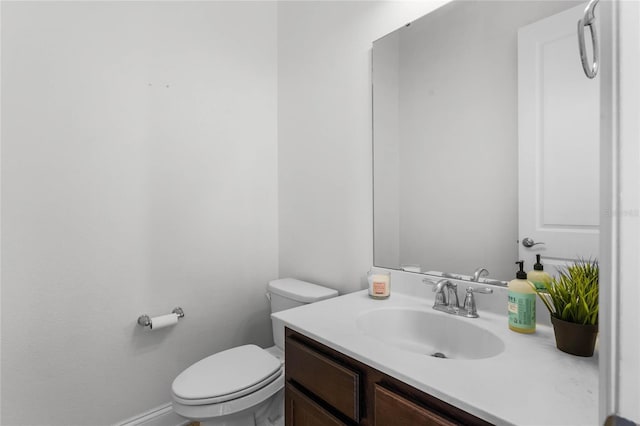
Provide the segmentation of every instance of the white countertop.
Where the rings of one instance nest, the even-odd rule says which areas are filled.
[[[545,425],[580,426],[598,424],[598,371],[597,352],[591,359],[573,356],[557,350],[552,328],[538,324],[536,333],[527,335],[509,331],[506,316],[482,310],[482,300],[478,297],[479,318],[468,319],[433,310],[433,298],[393,292],[388,300],[375,300],[368,297],[367,291],[363,290],[335,298],[276,313],[271,316],[285,322],[286,326],[387,374],[485,420],[498,425]],[[470,360],[460,359],[441,359],[402,350],[365,335],[357,328],[356,319],[363,313],[377,308],[406,307],[451,316],[489,330],[505,342],[505,350],[494,357]],[[549,314],[539,311],[538,316]],[[504,293],[498,292],[498,299]]]

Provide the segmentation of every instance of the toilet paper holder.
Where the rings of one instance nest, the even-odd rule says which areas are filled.
[[[147,326],[151,326],[152,322],[152,318],[148,315],[146,314],[142,314],[144,315],[139,316],[137,320],[137,323],[142,326],[146,327]],[[173,309],[171,313],[176,314],[179,320],[185,316],[183,309],[181,307],[177,307]]]

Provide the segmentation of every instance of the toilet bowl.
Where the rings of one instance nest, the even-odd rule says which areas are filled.
[[[172,402],[174,411],[185,418],[198,421],[204,426],[284,426],[283,410],[284,388],[284,324],[273,321],[273,329],[275,346],[265,349],[252,345],[239,346],[214,354],[199,361],[189,367],[177,376],[172,385]],[[267,294],[271,302],[272,313],[337,296],[337,291],[306,282],[289,278],[269,281]]]

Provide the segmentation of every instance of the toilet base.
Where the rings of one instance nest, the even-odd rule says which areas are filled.
[[[259,405],[227,416],[212,417],[205,419],[191,419],[199,421],[201,426],[284,426],[284,389],[280,389],[277,393]]]
[[[255,424],[254,418],[252,414],[247,415],[242,415],[229,417],[206,421],[199,421],[200,426],[251,426]]]

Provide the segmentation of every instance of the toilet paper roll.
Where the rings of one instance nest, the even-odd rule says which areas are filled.
[[[178,315],[174,313],[169,314],[150,318],[151,319],[150,329],[154,330],[161,329],[167,327],[172,326],[178,323]]]

